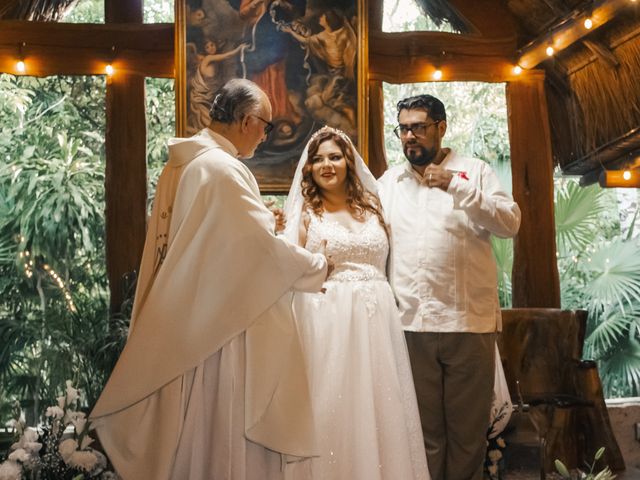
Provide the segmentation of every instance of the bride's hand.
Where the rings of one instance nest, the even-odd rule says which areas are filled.
[[[265,201],[264,204],[272,213],[274,215],[276,224],[275,229],[275,234],[283,232],[286,226],[286,216],[283,209],[279,208],[272,208],[276,201],[273,200],[269,201]]]
[[[332,259],[331,255],[326,255],[327,240],[323,239],[320,244],[319,253],[320,253],[325,256],[325,258],[327,262],[327,273],[326,278],[328,278],[334,270],[335,268],[335,264]],[[323,288],[322,292],[323,293],[327,290]]]

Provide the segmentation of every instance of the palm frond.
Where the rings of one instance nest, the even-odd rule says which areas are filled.
[[[555,217],[559,251],[564,256],[569,252],[579,252],[584,250],[586,246],[593,242],[597,228],[598,217],[605,207],[601,200],[602,192],[597,186],[581,187],[573,179],[565,182],[557,189],[555,204]]]
[[[595,324],[589,335],[585,341],[585,353],[588,358],[599,358],[603,356],[612,349],[629,334],[630,329],[635,323],[635,319],[640,312],[637,310],[630,312],[626,315],[616,308],[611,308],[606,310],[600,315],[594,315],[596,319],[590,319],[591,323]]]
[[[617,303],[623,312],[635,303],[640,304],[640,257],[637,242],[633,241],[627,242],[620,238],[608,244],[604,244],[591,255],[590,261],[585,264],[586,270],[592,274],[593,278],[586,288],[586,292],[591,298],[590,310],[602,304],[606,306]]]
[[[602,371],[603,385],[608,393],[621,383],[630,387],[630,395],[638,395],[640,392],[640,343],[636,340],[632,338],[628,338],[625,342],[621,343],[611,357],[602,362]]]
[[[511,307],[512,297],[512,285],[511,280],[513,264],[513,240],[500,238],[491,236],[492,247],[497,266],[498,286],[498,290],[501,308],[507,308]]]

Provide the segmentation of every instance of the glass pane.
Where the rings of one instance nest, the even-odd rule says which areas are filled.
[[[144,23],[174,23],[174,0],[144,0]]]
[[[638,321],[640,317],[640,263],[639,190],[618,188],[604,189],[597,184],[587,187],[580,187],[577,179],[557,177],[555,183],[555,219],[556,223],[558,267],[563,309],[587,309],[589,313],[584,352],[584,358],[597,360],[606,398],[640,396],[640,333]]]
[[[505,85],[475,82],[428,82],[412,84],[383,84],[384,99],[385,145],[387,160],[391,166],[405,161],[400,142],[393,132],[397,123],[397,102],[410,96],[428,93],[438,98],[444,103],[447,113],[447,131],[442,144],[466,155],[479,158],[489,163],[498,176],[504,189],[511,192],[512,186]],[[498,268],[498,289],[501,307],[511,307],[511,274],[513,262],[513,239],[500,239],[493,236],[492,241]]]
[[[105,19],[104,6],[104,0],[80,0],[65,16],[61,21],[69,23],[104,23]]]
[[[57,393],[63,389],[67,379],[72,379],[82,388],[85,400],[92,404],[101,390],[119,351],[110,348],[108,293],[105,263],[104,178],[105,80],[103,76],[63,76],[40,78],[0,75],[0,271],[0,324],[2,328],[2,362],[0,366],[0,405],[11,405],[10,401],[19,400],[26,412],[31,425],[43,413],[42,408],[56,403]],[[0,423],[5,424],[7,411],[1,411]]]
[[[424,13],[418,5],[415,0],[384,0],[383,9],[383,25],[382,30],[385,32],[427,31],[455,32],[455,30],[449,22],[445,20],[438,23]]]

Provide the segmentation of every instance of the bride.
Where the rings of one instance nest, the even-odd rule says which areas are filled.
[[[294,305],[306,351],[317,432],[319,456],[312,459],[311,466],[314,480],[429,480],[419,416],[407,350],[394,298],[385,271],[389,247],[388,234],[377,195],[376,182],[345,133],[325,126],[312,136],[300,159],[285,208],[287,223],[285,235],[314,253],[325,249],[335,266],[325,285],[325,294],[295,294]]]

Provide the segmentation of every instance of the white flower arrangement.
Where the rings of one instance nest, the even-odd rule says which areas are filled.
[[[72,381],[67,381],[64,395],[57,398],[57,405],[48,407],[44,415],[44,422],[36,428],[27,427],[23,412],[18,407],[15,418],[9,423],[19,440],[11,446],[6,460],[0,464],[0,480],[26,480],[34,478],[42,480],[83,480],[87,479],[106,480],[119,480],[117,474],[107,470],[107,459],[104,454],[90,447],[94,440],[89,435],[90,424],[84,413],[77,410],[81,392],[73,386]]]

